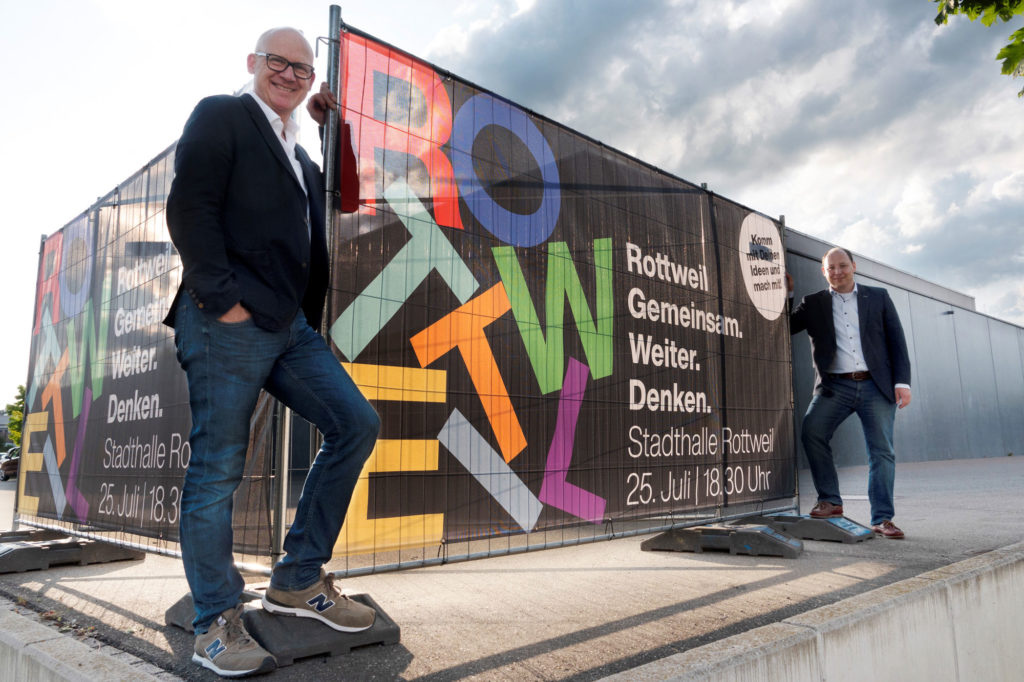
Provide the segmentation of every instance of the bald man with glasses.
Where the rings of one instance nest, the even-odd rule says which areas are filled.
[[[223,676],[232,677],[273,671],[277,662],[245,632],[239,600],[245,585],[233,558],[232,499],[244,472],[250,420],[262,388],[319,428],[324,441],[309,472],[284,547],[286,556],[276,564],[262,606],[273,613],[314,619],[337,631],[354,632],[370,628],[376,615],[372,609],[343,596],[323,566],[331,558],[358,476],[376,441],[380,420],[318,333],[328,284],[323,175],[296,140],[298,128],[293,115],[309,94],[315,78],[312,47],[296,29],[278,27],[262,34],[246,63],[254,81],[251,94],[203,98],[192,113],[176,146],[175,175],[167,201],[166,222],[183,264],[181,284],[165,322],[174,328],[178,359],[186,372],[192,416],[191,457],[182,491],[181,551],[195,607],[193,661]],[[324,86],[306,105],[313,119],[323,126],[327,110],[338,105]]]

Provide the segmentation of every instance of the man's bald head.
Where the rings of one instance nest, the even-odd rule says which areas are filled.
[[[275,36],[279,35],[286,36],[290,39],[298,39],[305,43],[307,49],[309,54],[309,61],[311,64],[313,57],[313,53],[312,48],[300,30],[289,27],[277,27],[269,29],[259,36],[257,40],[254,52],[266,52],[268,44]]]
[[[293,111],[305,100],[313,81],[313,52],[311,46],[300,31],[289,27],[280,27],[267,30],[257,39],[255,52],[248,55],[247,68],[254,77],[253,87],[255,94],[287,123]],[[308,77],[302,79],[296,75],[295,68]]]

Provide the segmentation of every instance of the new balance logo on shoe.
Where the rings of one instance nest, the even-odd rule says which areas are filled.
[[[262,603],[264,610],[277,615],[284,615],[315,619],[335,630],[343,632],[358,632],[368,629],[373,625],[376,613],[374,609],[344,595],[334,584],[334,575],[321,570],[320,580],[303,589],[297,590],[284,590],[269,586],[262,599]]]
[[[276,662],[273,656],[250,637],[242,620],[243,606],[238,605],[223,612],[209,627],[208,632],[196,634],[192,661],[205,668],[210,670],[223,677],[240,677],[272,671],[276,668]]]
[[[318,613],[322,613],[335,605],[334,601],[329,599],[327,595],[321,593],[310,599],[305,603],[314,608]]]
[[[226,646],[222,642],[220,638],[217,638],[207,646],[204,649],[209,659],[214,659],[226,650]]]

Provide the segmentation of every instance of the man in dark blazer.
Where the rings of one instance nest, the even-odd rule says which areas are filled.
[[[822,272],[829,284],[829,288],[807,296],[790,313],[791,334],[806,330],[810,338],[816,378],[814,393],[803,420],[801,438],[817,492],[817,503],[809,514],[815,518],[842,517],[843,513],[837,474],[830,443],[835,430],[851,414],[856,412],[862,424],[869,457],[868,490],[873,531],[887,538],[902,539],[905,535],[892,521],[894,514],[893,496],[895,467],[893,436],[896,409],[910,404],[910,361],[904,333],[892,300],[885,289],[856,284],[854,277],[856,266],[852,253],[842,248],[832,248],[822,259]],[[787,285],[792,294],[792,279],[787,273]]]
[[[359,631],[373,624],[374,610],[344,597],[322,567],[331,558],[357,478],[376,441],[380,420],[318,333],[328,282],[323,175],[296,141],[297,125],[292,114],[305,99],[314,80],[312,48],[299,31],[285,28],[264,32],[247,60],[254,91],[239,97],[217,96],[201,100],[188,120],[175,152],[175,175],[167,202],[166,221],[183,266],[181,285],[165,323],[174,327],[177,356],[187,376],[192,417],[191,454],[181,499],[181,551],[195,607],[193,661],[226,677],[265,672],[275,667],[274,658],[245,633],[239,600],[245,584],[233,560],[232,497],[243,475],[252,412],[262,388],[319,428],[324,441],[307,477],[284,547],[286,555],[274,568],[263,606],[271,612],[315,619],[338,631]],[[338,104],[324,87],[307,106],[313,119],[322,125],[328,108]]]

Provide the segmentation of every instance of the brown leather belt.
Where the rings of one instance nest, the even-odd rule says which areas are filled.
[[[866,371],[854,371],[856,372],[844,373],[831,373],[830,377],[834,378],[847,379],[855,381],[863,381],[871,378],[870,372]]]

